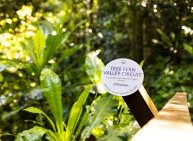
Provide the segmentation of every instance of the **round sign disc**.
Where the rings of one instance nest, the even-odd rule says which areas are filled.
[[[110,93],[114,95],[121,96],[125,96],[130,95],[136,92],[142,85],[144,77],[144,74],[142,68],[134,61],[130,59],[122,58],[118,58],[120,59],[116,59],[110,62],[104,67],[101,78],[102,80],[102,84],[106,90]]]

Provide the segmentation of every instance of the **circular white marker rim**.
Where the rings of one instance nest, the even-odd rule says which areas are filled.
[[[125,96],[130,95],[136,92],[142,85],[144,77],[144,74],[142,69],[139,65],[139,64],[134,61],[130,59],[124,58],[119,58],[114,60],[113,60],[106,65],[103,70],[101,75],[101,79],[103,87],[111,94],[119,96]]]

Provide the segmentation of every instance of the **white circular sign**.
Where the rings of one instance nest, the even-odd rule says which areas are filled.
[[[134,61],[129,59],[123,58],[118,58],[120,59],[116,59],[110,62],[104,67],[101,78],[102,80],[102,84],[107,91],[113,95],[122,96],[130,95],[137,91],[142,85],[144,77],[144,74],[142,68]]]

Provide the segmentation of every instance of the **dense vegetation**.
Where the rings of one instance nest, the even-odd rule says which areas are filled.
[[[144,85],[150,95],[158,108],[160,109],[175,92],[180,91],[187,92],[190,111],[193,116],[193,35],[193,0],[111,0],[42,0],[0,0],[0,139],[3,141],[39,141],[43,140],[60,141],[87,140],[92,141],[96,140],[103,141],[125,141],[135,133],[138,127],[132,115],[121,97],[112,96],[105,92],[101,86],[100,79],[101,71],[105,64],[113,59],[123,57],[132,59],[139,63],[143,61],[143,68],[145,76]]]

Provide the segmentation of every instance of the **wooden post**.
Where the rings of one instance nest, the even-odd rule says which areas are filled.
[[[128,106],[130,110],[141,127],[142,127],[149,121],[154,117],[157,115],[158,111],[156,107],[151,99],[147,93],[144,87],[142,86],[140,89],[133,94],[128,96],[123,96],[124,101],[125,101]]]
[[[142,129],[137,132],[135,136],[130,140],[133,141],[192,141],[193,139],[193,128],[188,108],[188,104],[186,96],[186,93],[185,93],[179,92],[181,93],[176,93],[168,102],[163,108],[157,115],[157,116],[147,123]]]

